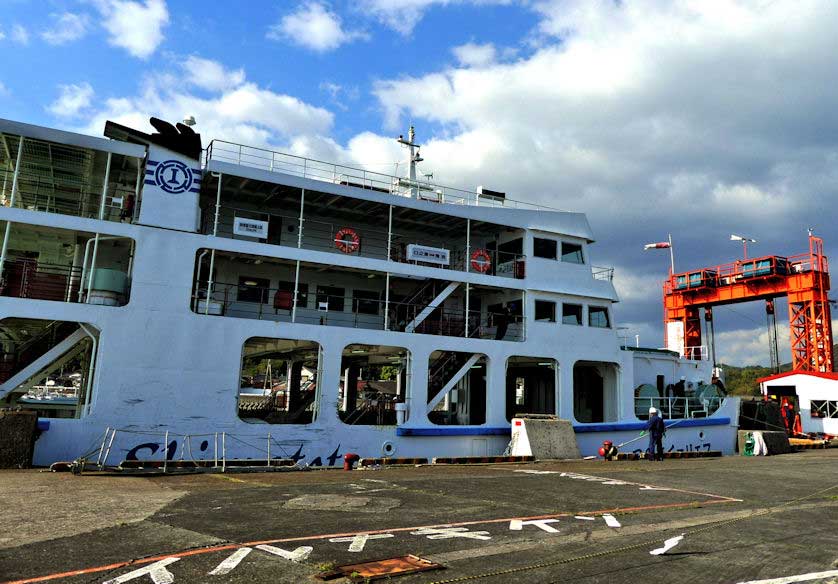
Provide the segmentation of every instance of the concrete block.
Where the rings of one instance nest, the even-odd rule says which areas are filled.
[[[30,411],[0,410],[0,468],[27,468],[31,466],[34,448],[35,436],[37,425],[37,413]]]
[[[541,415],[537,417],[524,416],[512,419],[511,455],[533,456],[537,459],[577,459],[581,457],[572,423],[568,420],[558,419],[557,417]]]
[[[760,452],[757,454],[766,455],[782,454],[794,452],[790,445],[788,437],[785,432],[779,431],[738,430],[738,447],[740,454],[744,453],[745,443],[748,434],[753,433],[757,443],[761,439],[765,446],[765,452]]]

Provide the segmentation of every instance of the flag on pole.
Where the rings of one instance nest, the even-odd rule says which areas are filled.
[[[657,249],[664,249],[671,248],[671,242],[658,242],[656,243],[649,243],[644,246],[644,250]]]

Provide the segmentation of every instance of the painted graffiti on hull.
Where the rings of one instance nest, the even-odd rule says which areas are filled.
[[[151,458],[159,453],[165,444],[161,442],[143,442],[128,449],[124,459],[132,461]],[[325,466],[336,466],[341,458],[340,451],[341,444],[338,444],[331,453],[326,456],[314,456],[305,464],[310,467]],[[288,454],[278,445],[274,446],[280,449],[280,453],[276,455],[271,454],[271,459],[290,459],[296,463],[307,460],[309,456],[304,450],[307,444],[301,441],[295,452]],[[187,450],[191,456],[192,450],[192,442],[187,439],[182,444],[175,440],[170,441],[166,447],[166,460],[176,460],[179,445]],[[197,450],[202,453],[201,459],[208,460],[209,440],[202,440]],[[266,449],[258,449],[266,453]]]

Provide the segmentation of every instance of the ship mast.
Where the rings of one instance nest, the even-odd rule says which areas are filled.
[[[408,147],[409,157],[408,163],[409,173],[408,177],[409,181],[411,197],[418,197],[419,190],[416,178],[416,163],[424,161],[420,154],[420,149],[421,145],[415,143],[415,129],[413,125],[409,125],[408,140],[404,139],[403,135],[399,135],[397,141],[401,144]]]

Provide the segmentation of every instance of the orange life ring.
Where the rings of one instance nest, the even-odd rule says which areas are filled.
[[[344,253],[353,253],[359,249],[360,245],[360,238],[356,231],[350,228],[346,227],[341,229],[336,233],[334,241],[337,249]]]
[[[488,272],[491,266],[491,258],[487,250],[480,248],[474,251],[471,255],[471,265],[474,270],[481,273],[485,273]]]

